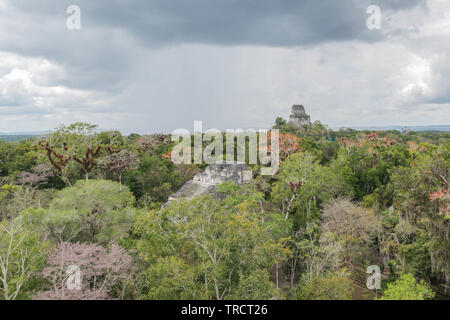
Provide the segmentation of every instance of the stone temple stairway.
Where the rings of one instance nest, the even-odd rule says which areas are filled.
[[[194,176],[193,180],[187,182],[175,193],[170,196],[167,203],[163,205],[163,207],[168,206],[173,200],[185,199],[189,200],[199,195],[210,194],[214,195],[218,184],[228,181],[232,181],[237,184],[245,184],[250,182],[252,178],[252,173],[247,164],[238,162],[226,162],[224,163],[208,165],[204,172],[198,173]]]

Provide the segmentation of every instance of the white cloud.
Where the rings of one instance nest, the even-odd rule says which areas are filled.
[[[0,121],[1,131],[16,130],[21,127],[25,130],[31,130],[48,129],[57,125],[61,122],[76,118],[74,111],[80,109],[85,111],[84,115],[101,111],[107,104],[104,93],[67,87],[57,84],[67,76],[63,68],[43,58],[35,58],[23,57],[12,53],[0,52],[0,112],[2,116]],[[27,122],[28,117],[35,122],[41,119],[41,123],[31,129]],[[19,119],[24,123],[17,123],[15,119]],[[66,115],[66,120],[59,115]]]

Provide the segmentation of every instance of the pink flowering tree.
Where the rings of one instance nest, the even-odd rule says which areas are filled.
[[[61,242],[48,258],[47,265],[42,272],[42,276],[49,281],[51,287],[47,290],[39,292],[34,299],[45,300],[96,300],[113,299],[117,298],[122,299],[125,291],[127,282],[131,277],[133,273],[134,267],[133,259],[125,250],[114,244],[108,249],[96,244],[83,244],[79,243]]]
[[[48,177],[55,176],[51,168],[48,164],[39,164],[33,168],[32,172],[23,172],[19,173],[17,180],[17,184],[26,187],[24,186],[30,187],[35,190],[39,188],[43,184],[48,183]]]

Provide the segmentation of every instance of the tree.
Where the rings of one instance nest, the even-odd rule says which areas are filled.
[[[43,267],[45,262],[46,252],[49,247],[49,243],[41,240],[38,234],[32,232],[24,228],[20,219],[6,220],[0,222],[0,288],[1,298],[8,300],[13,300],[24,295],[23,289],[31,280],[37,271]]]
[[[0,140],[0,177],[11,175],[13,175],[18,172],[31,170],[31,168],[37,164],[38,154],[36,151],[35,145],[30,141],[25,140],[25,141],[14,142],[6,143]]]
[[[364,197],[372,194],[380,200],[376,201],[383,206],[387,206],[392,205],[393,192],[388,189],[390,185],[391,175],[394,168],[398,166],[408,166],[410,154],[404,147],[400,146],[396,140],[385,137],[380,137],[377,132],[367,134],[361,133],[356,141],[348,139],[342,139],[338,141],[341,147],[338,153],[338,161],[341,167],[346,169],[347,182],[351,184],[353,189],[354,200],[362,201]]]
[[[108,249],[96,244],[85,244],[62,242],[55,249],[48,259],[47,265],[42,272],[42,276],[49,281],[50,285],[49,290],[40,291],[36,296],[37,299],[44,300],[91,300],[117,298],[122,298],[125,291],[126,280],[132,278],[134,267],[132,258],[125,250],[114,244]],[[78,285],[75,278],[73,283],[73,287],[68,287],[67,283],[75,276],[80,276],[80,282]],[[77,274],[72,271],[73,267],[81,273]]]
[[[78,241],[87,242],[96,241],[102,243],[107,243],[113,240],[118,240],[128,236],[139,211],[133,207],[135,200],[132,194],[126,187],[119,191],[119,187],[117,182],[102,180],[91,180],[89,181],[78,181],[73,187],[64,189],[58,192],[50,203],[49,207],[42,215],[42,220],[34,222],[37,224],[43,224],[48,231],[53,240],[57,242],[70,241]],[[30,209],[23,213],[27,215],[37,214],[36,209]],[[43,226],[34,225],[33,228],[40,228]]]
[[[149,294],[154,298],[165,298],[169,296],[175,298],[197,298],[222,300],[235,296],[237,291],[244,290],[249,297],[257,295],[259,290],[266,290],[272,292],[273,284],[269,285],[267,281],[259,282],[249,276],[258,271],[258,279],[262,279],[261,273],[267,273],[267,269],[274,265],[278,251],[282,249],[282,244],[271,239],[270,232],[259,215],[259,201],[251,196],[241,202],[233,198],[240,195],[235,189],[222,201],[215,200],[210,196],[197,197],[190,201],[177,201],[165,208],[140,216],[136,225],[135,236],[140,238],[137,243],[138,252],[150,266]],[[186,279],[180,275],[173,275],[180,270],[194,276]],[[189,288],[185,295],[178,291],[181,287]],[[159,274],[157,265],[168,272]],[[170,261],[174,262],[172,266],[168,265]],[[173,289],[169,290],[171,284]]]
[[[429,195],[429,197],[430,201],[435,202],[437,205],[439,214],[444,216],[446,219],[450,219],[450,187],[446,187],[448,188],[446,189],[439,190]],[[447,182],[445,184],[449,185]]]
[[[320,165],[318,159],[310,153],[302,152],[297,152],[289,157],[281,167],[278,181],[274,184],[271,195],[274,202],[280,206],[282,214],[286,216],[295,213],[298,219],[302,219],[305,221],[310,221],[318,218],[318,209],[320,205],[335,196],[345,193],[346,187],[344,182],[336,173],[331,171],[330,168]]]
[[[439,148],[430,152],[417,155],[410,167],[397,167],[392,175],[392,181],[394,188],[394,205],[399,214],[399,225],[407,223],[417,229],[410,238],[423,239],[422,232],[427,237],[426,246],[428,255],[423,261],[426,265],[418,266],[418,269],[427,270],[429,264],[434,275],[450,284],[450,268],[448,264],[450,257],[450,244],[449,231],[450,222],[445,213],[445,195],[442,191],[448,188],[447,182],[450,174],[449,151],[443,148]],[[420,254],[412,254],[411,249],[423,251],[423,246],[408,246],[409,251],[408,257],[414,258]]]
[[[124,147],[128,147],[129,148],[134,146],[134,144],[127,144],[127,139],[118,131],[103,131],[97,134],[97,140],[99,144],[107,150],[109,154],[116,153],[120,152]]]
[[[277,129],[282,130],[284,129],[287,123],[288,122],[281,117],[277,117],[275,121],[275,126],[274,124],[273,129]]]
[[[344,245],[346,259],[349,260],[361,254],[362,249],[370,244],[372,240],[381,230],[381,222],[374,212],[360,207],[346,199],[333,199],[325,204],[322,214],[322,222],[320,226],[322,233],[322,240],[325,242],[340,242]]]
[[[87,147],[83,157],[80,157],[76,155],[73,155],[72,158],[73,159],[80,164],[85,175],[85,180],[88,181],[89,173],[94,167],[98,165],[95,159],[99,154],[101,147],[96,145],[95,149],[90,148],[92,147]]]
[[[412,274],[404,274],[397,280],[393,283],[389,283],[386,290],[384,291],[383,296],[378,300],[421,300],[432,299],[435,294],[427,284],[422,280],[418,283]]]
[[[23,202],[23,198],[18,204],[17,198],[17,194],[23,190],[23,188],[19,186],[9,184],[5,184],[0,187],[0,221],[3,219],[9,219],[19,211],[22,207],[21,202]],[[27,207],[23,208],[24,209]]]
[[[279,146],[280,160],[283,161],[291,155],[302,149],[300,145],[302,141],[302,140],[295,135],[293,134],[288,133],[284,134],[282,132],[279,136]]]
[[[38,208],[47,206],[55,190],[48,189],[44,190],[37,190],[29,188],[25,188],[20,186],[7,184],[0,187],[0,221],[3,219],[10,219],[14,218],[20,214],[20,212],[30,207]]]
[[[113,153],[107,156],[105,160],[102,164],[108,171],[113,173],[117,178],[119,182],[119,190],[122,191],[122,176],[124,171],[135,166],[138,161],[138,155],[134,153],[128,152],[122,149],[121,151]]]
[[[133,193],[138,199],[142,198],[156,202],[165,203],[170,195],[183,186],[185,182],[193,178],[194,175],[199,172],[199,168],[194,165],[175,165],[168,161],[161,158],[161,155],[148,153],[142,153],[138,162],[136,170],[125,171],[122,178],[124,184],[128,186]],[[162,187],[165,183],[169,184],[171,188]]]
[[[304,273],[304,278],[310,281],[315,277],[321,277],[326,275],[331,272],[337,272],[343,265],[343,258],[344,248],[339,242],[333,243],[325,243],[319,238],[315,225],[311,223],[306,228],[302,228],[296,232],[296,238],[294,243],[297,248],[299,263]]]
[[[147,278],[148,292],[144,294],[146,299],[154,300],[165,299],[163,300],[192,299],[205,299],[210,298],[205,294],[205,290],[202,283],[197,280],[200,275],[198,269],[194,266],[187,263],[182,259],[175,256],[159,257],[155,263],[150,265],[147,271]]]
[[[51,145],[48,141],[46,142],[40,141],[39,144],[44,150],[47,158],[50,163],[53,167],[55,171],[55,175],[59,177],[64,181],[70,186],[72,185],[72,180],[71,182],[70,176],[67,169],[70,158],[64,151],[68,151],[66,143],[64,141],[61,145],[62,151],[58,151],[57,147]]]
[[[152,154],[156,152],[160,147],[168,145],[170,142],[169,136],[164,134],[155,134],[151,135],[148,135],[140,137],[137,141],[137,143],[141,151],[142,152],[146,153],[150,153]]]
[[[74,124],[59,127],[55,132],[49,135],[47,141],[41,141],[40,144],[43,148],[49,161],[57,171],[62,175],[70,186],[72,183],[70,178],[71,174],[70,170],[77,170],[72,166],[71,159],[80,165],[78,169],[84,174],[85,180],[88,180],[89,174],[98,164],[96,160],[100,155],[101,145],[97,132],[98,126],[86,123],[74,123]]]
[[[347,275],[340,273],[331,273],[324,276],[316,276],[305,283],[300,283],[296,298],[300,300],[352,300],[353,289],[352,282]]]
[[[48,177],[53,176],[52,168],[47,164],[40,164],[33,168],[32,172],[21,172],[17,180],[17,184],[24,186],[29,186],[35,191],[42,185],[48,182]]]
[[[258,270],[250,274],[241,276],[239,280],[239,284],[235,291],[229,297],[229,299],[244,300],[268,300],[278,296],[279,294],[278,289],[271,280],[268,273],[263,270]]]

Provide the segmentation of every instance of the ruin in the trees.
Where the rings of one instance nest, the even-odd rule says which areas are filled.
[[[311,124],[310,116],[306,114],[305,109],[303,105],[293,105],[291,110],[291,114],[290,114],[288,123],[293,127],[299,128],[305,126],[303,125],[307,125]]]

